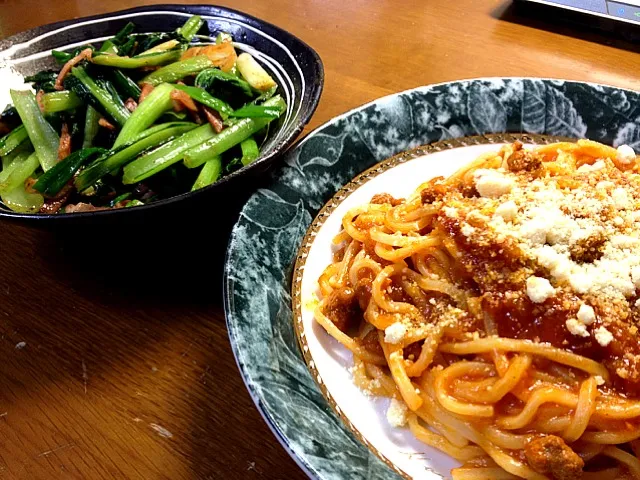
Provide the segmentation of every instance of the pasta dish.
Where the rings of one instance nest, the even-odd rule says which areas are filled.
[[[615,148],[592,141],[580,141],[525,148],[519,141],[483,155],[448,178],[436,177],[426,182],[404,200],[385,193],[374,194],[369,203],[352,208],[342,219],[342,229],[334,239],[334,259],[318,279],[320,299],[314,320],[354,355],[353,377],[357,385],[369,393],[391,398],[387,417],[392,426],[407,427],[421,441],[457,459],[463,466],[452,470],[454,480],[487,479],[640,479],[640,252],[640,163],[630,146]]]

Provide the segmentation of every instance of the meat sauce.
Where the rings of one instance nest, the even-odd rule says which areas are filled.
[[[510,245],[508,241],[498,245],[483,245],[481,249],[476,245],[470,244],[467,238],[460,233],[458,223],[450,219],[441,219],[442,225],[453,238],[460,253],[459,262],[472,277],[482,298],[482,309],[489,314],[495,323],[498,335],[506,338],[523,339],[547,343],[603,363],[610,373],[613,387],[630,397],[640,397],[640,343],[635,335],[628,335],[629,323],[611,322],[606,325],[614,339],[607,345],[601,345],[591,337],[574,336],[566,327],[567,320],[576,318],[578,310],[584,299],[566,290],[559,289],[556,295],[538,304],[531,301],[526,293],[526,278],[531,275],[545,276],[545,272],[521,255],[516,246]],[[594,330],[604,325],[599,316],[589,329]],[[591,297],[590,302],[598,312],[598,300]],[[607,308],[606,304],[601,304],[601,312]]]

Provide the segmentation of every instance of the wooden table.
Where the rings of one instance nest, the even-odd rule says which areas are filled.
[[[16,479],[87,478],[176,479],[293,479],[305,477],[266,427],[245,390],[230,349],[221,304],[221,267],[228,232],[236,214],[232,212],[222,219],[218,239],[206,239],[196,227],[161,227],[150,232],[132,228],[123,237],[109,238],[90,230],[67,234],[30,230],[10,223],[0,225],[0,478]],[[287,29],[313,46],[324,60],[326,79],[323,97],[309,129],[342,112],[383,95],[425,84],[479,76],[545,76],[591,81],[639,89],[637,46],[596,33],[526,20],[513,13],[508,0],[350,0],[225,0],[220,3],[239,9]],[[58,20],[118,10],[149,2],[68,0],[0,0],[0,37]],[[194,271],[205,271],[211,281],[204,285],[192,281]]]

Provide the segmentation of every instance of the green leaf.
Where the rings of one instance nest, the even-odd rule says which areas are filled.
[[[281,113],[279,108],[260,105],[247,105],[231,113],[231,117],[244,118],[269,118],[274,119],[279,117]]]

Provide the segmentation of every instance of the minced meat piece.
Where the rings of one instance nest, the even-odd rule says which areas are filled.
[[[394,207],[400,204],[405,200],[401,199],[396,199],[391,195],[387,193],[378,193],[380,194],[375,194],[372,198],[370,203],[375,204],[389,204]]]
[[[514,151],[507,159],[507,166],[511,172],[519,172],[523,171],[530,172],[537,170],[541,167],[542,163],[540,156],[528,150],[524,150],[521,142],[517,141],[513,145]]]
[[[423,205],[430,204],[442,199],[448,191],[448,189],[446,185],[442,183],[445,177],[438,176],[431,179],[426,185],[421,192],[421,200]]]
[[[353,290],[349,287],[341,289],[337,289],[333,291],[328,299],[323,313],[335,324],[337,328],[346,333],[356,326],[362,317],[362,312],[359,307],[357,299]]]
[[[572,261],[579,263],[592,263],[602,257],[604,246],[607,240],[603,234],[596,235],[593,235],[579,240],[569,248]]]
[[[582,478],[584,462],[572,449],[565,444],[564,440],[559,437],[552,435],[537,438],[529,442],[525,447],[524,452],[529,465],[536,471],[544,475],[549,475],[556,480],[578,480]]]

